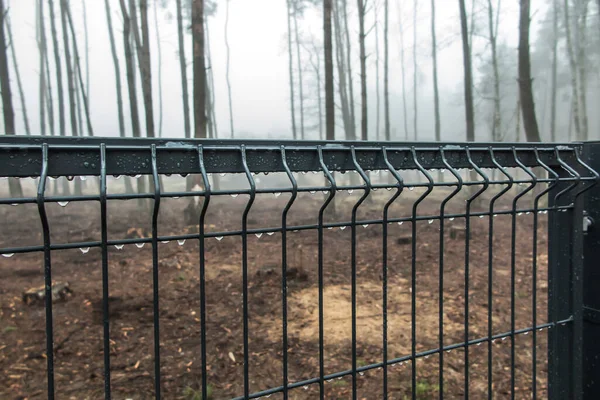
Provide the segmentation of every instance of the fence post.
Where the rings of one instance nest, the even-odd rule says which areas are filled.
[[[582,370],[583,274],[582,228],[583,212],[583,196],[574,197],[574,195],[582,187],[573,180],[568,182],[559,182],[549,194],[548,202],[551,207],[572,207],[549,212],[548,225],[548,320],[555,324],[548,332],[548,396],[550,400],[569,399],[582,399]],[[562,163],[562,167],[556,167],[555,172],[562,178],[573,178],[577,176],[574,158],[567,163]]]
[[[596,185],[584,194],[584,221],[582,225],[583,237],[584,276],[583,303],[583,400],[600,399],[600,260],[600,185]],[[595,171],[600,171],[600,142],[585,143],[583,157],[584,161]]]

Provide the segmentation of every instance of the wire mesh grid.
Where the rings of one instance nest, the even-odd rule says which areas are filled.
[[[17,238],[7,228],[2,234],[0,254],[6,258],[26,253],[43,254],[43,298],[47,397],[53,399],[57,391],[55,363],[63,356],[56,349],[70,345],[55,341],[57,310],[63,308],[53,293],[53,257],[59,251],[99,249],[101,330],[87,326],[85,333],[102,336],[102,362],[91,366],[103,379],[103,387],[95,389],[108,399],[125,384],[114,379],[115,358],[123,361],[114,344],[121,332],[113,327],[112,292],[122,292],[123,282],[111,280],[113,249],[150,244],[151,295],[148,299],[151,319],[140,324],[151,329],[152,346],[145,363],[148,381],[141,398],[184,396],[247,399],[275,395],[281,398],[328,398],[340,395],[356,398],[489,397],[536,397],[548,389],[547,353],[538,340],[551,347],[545,332],[559,326],[573,327],[576,316],[559,314],[552,306],[552,250],[540,247],[545,228],[560,229],[547,218],[558,214],[574,219],[575,200],[598,181],[598,174],[581,159],[578,144],[474,144],[187,141],[90,139],[17,139],[0,144],[0,175],[10,179],[32,177],[35,194],[15,197],[9,193],[0,200],[5,221],[19,221],[10,205],[35,206],[41,227],[39,238]],[[174,325],[165,320],[161,306],[174,296],[162,250],[170,241],[182,245],[196,242],[191,268],[195,281],[185,291],[197,300],[190,307],[193,335],[186,329],[176,341],[172,340]],[[65,240],[51,230],[69,215],[66,204],[99,203],[99,237],[92,240]],[[135,203],[132,212],[141,212],[149,228],[128,237],[113,237],[109,215],[126,201]],[[177,382],[173,376],[183,376],[192,369],[185,363],[164,373],[182,339],[192,344],[194,371],[186,382]],[[222,288],[216,278],[224,268],[222,260],[214,263],[216,245],[235,267],[235,276]],[[59,177],[65,181],[81,178],[93,183],[73,194],[50,186]],[[134,177],[143,191],[111,190],[122,174]],[[188,221],[188,231],[162,232],[170,217]],[[55,202],[65,211],[58,217],[48,209]],[[168,184],[170,174],[181,174],[180,185]],[[84,224],[86,218],[75,214],[76,224]],[[327,238],[337,234],[344,235],[344,241]],[[176,201],[163,216],[167,202]],[[10,268],[9,259],[0,266]]]

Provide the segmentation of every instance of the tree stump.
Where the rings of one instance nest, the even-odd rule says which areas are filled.
[[[54,282],[51,289],[52,297],[52,302],[65,301],[73,295],[73,292],[70,288],[68,282]],[[40,287],[32,288],[25,291],[22,295],[22,299],[25,304],[29,305],[43,302],[46,296],[45,285]]]

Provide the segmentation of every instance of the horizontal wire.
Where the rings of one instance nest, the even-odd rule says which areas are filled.
[[[471,340],[467,342],[461,342],[445,346],[442,348],[435,348],[415,353],[414,360],[437,354],[441,352],[465,348],[483,343],[511,337],[512,332],[505,332],[488,337],[483,337]],[[550,322],[531,327],[519,329],[513,332],[517,335],[523,335],[536,330],[545,329],[550,329],[560,325],[573,322],[573,316],[556,322]],[[279,386],[248,395],[251,399],[283,392],[283,386]],[[319,382],[319,378],[312,378],[288,384],[288,389],[292,389],[314,384]],[[326,375],[324,377],[326,381],[351,375],[353,370],[346,370]],[[364,372],[383,367],[383,362],[380,362],[357,367],[356,372]],[[386,362],[388,366],[413,360],[412,355],[407,355],[401,357],[390,359]],[[244,395],[233,399],[234,400],[244,400]]]
[[[68,202],[101,201],[100,195],[81,195],[79,196],[45,196],[44,202]],[[115,200],[155,199],[154,193],[142,193],[138,194],[132,193],[130,194],[107,194],[106,200]],[[185,191],[181,192],[169,192],[161,193],[160,198],[204,197],[207,192],[203,191],[194,192]],[[458,187],[458,182],[436,183],[432,185],[422,182],[407,182],[404,186],[410,188],[447,187]],[[537,183],[572,182],[596,182],[596,177],[582,177],[582,178],[538,179]],[[8,198],[0,199],[0,205],[34,204],[37,203],[37,199],[32,197],[22,198]],[[234,190],[215,190],[211,192],[211,196],[240,195],[249,195],[253,192],[249,189],[238,189]],[[293,188],[264,188],[262,189],[255,189],[254,193],[259,194],[274,194],[293,193]],[[327,186],[315,186],[311,187],[299,187],[296,192],[328,192],[331,188]],[[362,190],[367,189],[365,185],[350,185],[348,186],[337,186],[337,192],[348,190]],[[368,186],[372,189],[396,189],[398,185],[382,184],[375,184]],[[462,183],[463,186],[473,186],[486,184],[484,181],[470,181]],[[511,184],[509,181],[490,181],[489,184],[498,186]],[[531,180],[514,180],[512,184],[521,185],[531,184]]]
[[[101,247],[101,241],[90,241],[88,242],[77,242],[51,245],[51,250],[63,250],[92,247]],[[525,208],[515,210],[515,213],[525,215],[536,211],[542,213],[554,211],[566,211],[573,208],[572,203],[571,205],[541,208]],[[9,248],[4,248],[0,249],[0,254],[7,254],[28,253],[42,251],[44,246],[33,246]],[[108,245],[126,245],[147,243],[151,243],[152,238],[137,238],[131,239],[108,240]],[[199,234],[185,234],[181,235],[159,236],[158,240],[164,242],[178,240],[196,240],[201,238]],[[205,233],[204,238],[222,238],[226,237],[239,236],[243,234],[242,230],[226,231]],[[492,213],[488,211],[480,212],[471,212],[469,217],[483,217],[491,215],[512,215],[514,210],[499,210]],[[248,229],[247,233],[261,234],[268,233],[281,233],[282,227],[274,227],[272,228],[262,228]],[[320,226],[317,224],[303,225],[289,226],[286,231],[316,230]],[[324,223],[323,227],[330,228],[345,227],[349,227],[353,225],[350,221],[343,222]],[[365,220],[357,221],[355,226],[362,225],[383,225],[383,219],[376,219],[374,220]],[[425,215],[414,218],[418,221],[422,221],[441,220],[440,215]],[[388,218],[388,224],[412,221],[412,217],[403,217],[401,218]],[[456,214],[445,214],[443,218],[450,220],[467,217],[467,213],[460,213]]]

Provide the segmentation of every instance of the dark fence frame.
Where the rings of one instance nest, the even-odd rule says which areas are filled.
[[[180,140],[3,136],[0,140],[0,177],[40,177],[37,197],[0,199],[0,204],[37,204],[43,228],[44,245],[14,248],[0,248],[0,254],[43,251],[45,272],[48,399],[54,399],[52,301],[52,250],[100,246],[102,253],[105,399],[111,399],[110,374],[108,298],[108,246],[151,242],[153,263],[155,397],[161,398],[160,371],[158,241],[163,240],[197,239],[200,252],[202,383],[203,398],[207,398],[204,280],[204,238],[228,235],[242,236],[243,266],[244,363],[244,394],[239,399],[257,398],[279,392],[287,400],[289,389],[317,383],[323,399],[325,380],[351,375],[353,399],[356,395],[356,373],[378,368],[384,369],[383,390],[387,399],[387,369],[389,365],[435,354],[440,354],[440,398],[443,394],[443,353],[448,350],[487,343],[491,363],[493,340],[505,338],[511,339],[511,397],[515,397],[515,335],[533,332],[533,360],[537,330],[549,327],[549,398],[600,399],[600,302],[596,287],[600,280],[600,271],[595,260],[600,258],[600,231],[593,221],[600,221],[600,189],[598,185],[600,165],[600,143],[495,143],[411,143],[267,141],[255,140]],[[387,272],[385,260],[383,271],[383,353],[381,362],[358,367],[356,353],[356,226],[365,223],[381,225],[383,230],[383,258],[387,260],[387,223],[405,221],[412,222],[414,239],[417,220],[439,219],[443,247],[444,220],[464,216],[468,233],[471,216],[489,216],[489,231],[493,233],[493,214],[510,214],[512,218],[511,329],[505,333],[492,335],[490,302],[488,336],[474,339],[468,336],[468,273],[466,280],[465,337],[462,343],[444,345],[442,323],[438,348],[417,353],[415,335],[415,290],[413,286],[411,354],[397,359],[387,358]],[[281,386],[250,394],[248,364],[247,235],[251,233],[282,232],[283,345],[287,348],[286,266],[286,235],[289,230],[317,229],[319,233],[319,376],[302,382],[288,382],[287,351],[283,351],[283,381]],[[349,225],[352,230],[352,369],[325,375],[323,353],[323,309],[322,258],[323,228]],[[532,299],[533,317],[531,327],[515,327],[515,230],[517,212],[533,212],[534,223],[532,280],[536,284],[537,214],[549,211],[549,322],[540,325],[537,320],[535,291]],[[100,201],[102,237],[100,241],[62,244],[51,244],[45,204],[50,201]],[[107,200],[146,198],[154,200],[151,238],[107,240]],[[199,214],[199,233],[164,237],[158,235],[158,215],[161,197],[202,196],[205,200]],[[249,198],[240,232],[204,233],[204,219],[211,195],[248,194]],[[248,190],[215,190],[208,184],[199,191],[163,193],[159,179],[160,174],[200,174],[207,183],[209,173],[244,173],[250,186]],[[355,171],[362,177],[363,184],[343,188],[365,191],[353,209],[351,222],[323,223],[323,213],[336,194],[337,187],[332,172]],[[281,228],[248,229],[247,216],[257,193],[287,192],[293,194],[283,212]],[[325,191],[328,195],[320,210],[318,225],[288,226],[286,216],[299,191]],[[64,196],[45,196],[48,177],[94,175],[100,177],[100,195]],[[428,181],[409,185],[427,188],[425,192],[414,204],[412,217],[388,219],[388,208],[408,185],[398,170],[418,169]],[[154,183],[153,193],[131,194],[107,194],[107,175],[150,175]],[[382,220],[357,221],[356,211],[372,189],[387,188],[397,190],[385,206]],[[455,186],[455,190],[443,200],[439,215],[417,216],[417,207],[435,186]],[[289,177],[290,187],[286,189],[256,189],[252,172],[283,172]],[[444,205],[465,186],[481,187],[467,199],[465,214],[445,214]],[[491,200],[489,212],[471,212],[471,203],[491,185],[505,185],[505,189]],[[292,172],[321,171],[330,185],[323,187],[299,187]],[[526,186],[513,199],[512,211],[494,211],[494,202],[514,185]],[[533,209],[517,209],[518,199],[542,183],[549,186],[536,195]],[[388,170],[396,181],[389,184],[372,184],[367,171]],[[453,183],[436,182],[430,173],[432,169],[447,169],[457,180]],[[519,168],[529,177],[524,180],[516,179],[505,171],[509,167]],[[472,169],[477,180],[464,180],[458,172],[462,168]],[[492,168],[500,172],[504,179],[496,180],[485,173],[482,168]],[[465,388],[469,385],[469,351],[465,351]],[[415,396],[416,362],[411,362],[413,400]],[[415,243],[413,239],[412,281],[415,286]],[[540,199],[548,193],[548,207],[540,207]],[[532,396],[537,396],[534,361]],[[492,395],[492,376],[489,368],[488,385],[490,399]],[[465,268],[469,269],[467,233]],[[545,172],[541,177],[532,172],[533,167]],[[440,317],[444,308],[440,299]]]

